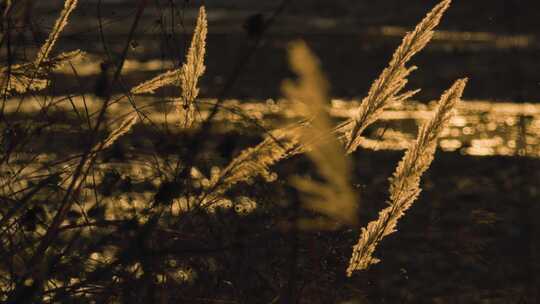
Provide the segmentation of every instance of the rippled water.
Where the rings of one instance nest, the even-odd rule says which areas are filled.
[[[459,104],[448,126],[444,129],[439,141],[440,148],[444,151],[459,153],[476,157],[501,155],[506,156],[540,158],[540,104],[503,102],[472,100],[465,100]],[[144,153],[134,153],[128,162],[121,160],[108,161],[96,167],[95,173],[87,178],[88,183],[104,183],[111,172],[118,172],[122,176],[128,176],[133,184],[131,192],[109,198],[111,207],[106,210],[106,217],[112,219],[121,219],[130,212],[143,209],[147,202],[151,200],[160,184],[156,169],[168,167],[165,159],[153,159]],[[385,111],[380,120],[365,130],[362,144],[364,148],[376,150],[397,150],[406,149],[415,139],[418,128],[421,124],[432,116],[436,103],[425,104],[411,100],[403,105],[392,107]],[[10,182],[11,189],[25,189],[30,181],[39,180],[50,164],[59,161],[61,166],[67,170],[74,168],[78,160],[63,161],[68,154],[80,149],[78,126],[74,126],[76,120],[66,118],[73,115],[64,115],[65,120],[59,122],[52,132],[57,134],[49,134],[47,139],[35,139],[44,142],[37,143],[35,147],[44,147],[47,151],[39,150],[39,155],[24,152],[17,155],[25,165],[31,159],[30,164],[22,167],[18,178]],[[222,103],[223,109],[216,118],[222,122],[224,126],[235,128],[240,125],[252,128],[251,122],[245,125],[245,117],[249,116],[270,128],[298,119],[286,100],[269,100],[263,101],[257,100],[251,101],[227,100]],[[173,124],[179,121],[178,115],[164,115],[164,110],[173,113],[167,100],[145,97],[136,99],[136,106],[144,111],[148,119],[143,122],[149,126],[151,120],[153,125]],[[333,99],[329,111],[337,123],[352,116],[360,101]],[[72,97],[72,103],[65,98],[52,98],[48,101],[56,113],[73,113],[73,107],[83,110],[84,105],[82,96]],[[111,106],[107,116],[110,129],[127,113],[133,110],[129,103],[122,101]],[[18,118],[31,117],[40,109],[40,105],[30,100],[20,105]],[[85,101],[90,113],[97,113],[102,103],[86,96]],[[172,210],[179,213],[193,205],[187,198],[177,202]],[[9,100],[5,109],[7,116],[16,116],[18,100]],[[84,204],[93,205],[93,189],[86,189]],[[128,140],[136,142],[151,142],[152,138],[137,138],[137,133],[131,133]],[[198,101],[207,107],[215,103],[211,98]],[[205,180],[206,176],[199,172],[193,172],[195,179]],[[203,119],[209,112],[202,107],[199,119]],[[216,132],[224,132],[227,128],[220,128]],[[12,159],[13,164],[19,163],[17,159]],[[239,111],[244,117],[238,116]]]
[[[501,155],[514,156],[540,157],[540,104],[501,102],[482,100],[464,100],[458,107],[448,126],[444,130],[439,140],[440,148],[445,151],[455,151],[466,155],[479,156]],[[405,149],[415,137],[419,125],[431,116],[436,103],[425,104],[411,101],[403,105],[392,107],[385,111],[380,120],[365,131],[364,147],[372,149]],[[284,118],[294,120],[294,113],[289,110],[288,102],[284,100],[275,101],[270,99],[266,101],[250,101],[228,100],[223,103],[223,110],[217,118],[221,120],[238,121],[244,119],[237,115],[238,111],[271,126],[273,120]],[[163,108],[148,105],[164,101],[152,98],[137,98],[137,106],[145,110],[148,118],[155,124],[174,123],[179,119],[174,115],[164,115]],[[334,99],[329,113],[338,121],[352,116],[359,103],[358,101]],[[133,109],[127,102],[113,105],[109,112],[110,119],[115,119]],[[54,103],[57,111],[74,111],[67,99],[58,98],[54,100],[65,100]],[[40,107],[36,103],[27,102],[19,110],[21,114],[35,112]],[[90,112],[97,111],[101,102],[85,98]],[[5,110],[9,114],[16,110],[16,102],[9,102]],[[75,97],[71,99],[77,107],[83,108],[83,101],[81,97]],[[207,99],[200,102],[211,106],[215,100]],[[203,109],[200,114],[201,120],[208,113]]]
[[[480,100],[464,100],[457,108],[449,124],[443,131],[439,139],[439,145],[442,150],[450,152],[454,151],[465,155],[478,156],[490,156],[494,155],[540,157],[540,104],[528,103],[519,104],[510,102],[500,102]],[[380,120],[367,130],[363,146],[370,149],[381,150],[394,150],[405,149],[415,139],[418,128],[423,122],[431,117],[436,103],[426,104],[414,101],[410,101],[403,105],[392,107],[385,111]],[[270,100],[263,102],[241,102],[233,100],[224,104],[229,107],[237,106],[250,115],[264,120],[277,115],[282,115],[290,119],[294,119],[294,114],[283,100],[277,102]],[[358,105],[359,101],[333,99],[330,114],[337,119],[345,119],[353,116]],[[224,119],[240,119],[234,115],[230,114],[220,117]]]
[[[441,135],[438,143],[443,151],[457,151],[463,154],[477,156],[502,155],[540,157],[540,104],[518,104],[506,102],[478,101],[464,101],[458,107],[448,126]],[[403,143],[414,138],[418,127],[422,121],[430,117],[435,104],[427,105],[415,102],[411,102],[404,106],[393,108],[385,112],[381,121],[377,123],[377,128],[369,137],[380,138],[380,144],[384,144],[384,148],[391,149],[403,149]],[[355,106],[339,101],[335,101],[334,114],[339,115],[351,114],[348,109]]]
[[[459,104],[448,126],[444,129],[438,143],[442,150],[473,156],[506,156],[540,158],[540,104],[502,102],[475,100],[465,100]],[[67,154],[76,153],[80,150],[80,131],[76,117],[73,109],[83,112],[85,103],[89,113],[98,113],[101,101],[90,97],[75,96],[70,99],[63,97],[39,98],[51,107],[51,116],[55,112],[62,115],[45,139],[36,137],[37,156],[34,152],[22,152],[15,156],[21,158],[21,167],[18,177],[8,182],[11,190],[27,189],[29,182],[39,180],[52,164],[58,162],[66,170],[73,170],[79,160],[65,161]],[[167,168],[167,159],[155,159],[142,152],[132,156],[128,150],[130,160],[113,160],[99,165],[92,176],[87,176],[87,183],[107,184],[107,176],[116,171],[122,178],[129,177],[133,186],[129,193],[121,193],[108,199],[106,214],[107,219],[122,219],[128,214],[142,210],[153,197],[161,182],[157,168]],[[436,103],[424,104],[413,100],[402,105],[391,107],[384,112],[380,120],[364,131],[363,148],[377,150],[405,150],[415,139],[419,126],[432,116]],[[270,129],[298,119],[286,100],[268,100],[264,101],[258,100],[225,100],[222,105],[223,109],[216,118],[225,126],[237,127],[241,125],[248,128],[253,127],[250,122],[246,124],[246,116],[256,120]],[[179,116],[165,113],[173,113],[171,100],[148,97],[137,97],[134,104],[147,115],[143,123],[149,126],[150,122],[154,125],[173,124],[179,121]],[[30,99],[21,104],[15,99],[7,102],[4,110],[7,116],[22,121],[26,118],[40,116],[36,114],[43,105]],[[333,99],[329,111],[337,123],[354,115],[360,101]],[[130,103],[123,100],[110,106],[107,116],[109,128],[113,128],[126,113],[133,111]],[[194,204],[187,198],[174,203],[172,211],[178,213],[188,210]],[[85,189],[82,203],[90,209],[94,201],[94,188]],[[217,100],[205,99],[198,102],[202,105],[199,120],[209,114],[207,110]],[[152,138],[137,138],[141,133],[134,132],[129,135],[129,140],[144,146],[147,141],[151,144]],[[199,172],[193,172],[195,180],[208,178]],[[248,204],[243,212],[249,212],[255,207]],[[224,201],[228,207],[239,205]],[[224,132],[227,128],[220,128],[216,132]],[[16,159],[12,159],[13,165],[20,162]],[[7,185],[0,183],[0,188]],[[1,173],[8,176],[9,172]]]

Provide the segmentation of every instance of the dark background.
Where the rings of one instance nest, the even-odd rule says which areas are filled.
[[[173,229],[194,237],[174,244],[181,250],[198,241],[213,248],[206,228],[215,228],[217,237],[238,246],[228,250],[208,253],[223,263],[219,272],[201,271],[196,284],[171,288],[175,302],[208,303],[225,299],[232,303],[272,303],[278,294],[282,303],[294,298],[303,303],[539,303],[540,255],[539,237],[540,165],[538,159],[519,156],[472,157],[455,152],[438,152],[432,165],[422,178],[422,194],[399,223],[398,232],[382,241],[375,254],[383,262],[348,279],[344,275],[351,248],[358,238],[358,229],[326,233],[281,233],[276,223],[289,217],[287,204],[296,198],[283,190],[285,182],[274,188],[263,185],[251,192],[252,186],[238,189],[239,193],[253,195],[269,206],[272,213],[261,213],[242,219],[232,216],[218,225],[197,217],[183,221]],[[240,76],[224,97],[267,99],[281,97],[280,84],[285,77],[293,77],[286,60],[286,46],[293,39],[304,39],[320,58],[322,66],[332,85],[332,96],[360,99],[388,62],[402,37],[381,35],[383,26],[398,26],[411,30],[438,1],[373,0],[369,1],[290,0],[261,40],[260,47],[251,52],[258,38],[247,33],[243,26],[249,18],[261,13],[264,20],[273,14],[281,1],[260,0],[181,1],[149,0],[127,59],[145,61],[157,59],[174,62],[154,71],[132,71],[121,74],[127,88],[183,63],[197,10],[202,3],[206,4],[209,20],[207,67],[201,86],[201,97],[216,97],[231,77]],[[514,47],[502,46],[492,41],[434,39],[410,64],[420,66],[410,78],[409,88],[423,88],[417,97],[424,102],[436,98],[458,78],[470,77],[464,99],[486,99],[491,101],[538,102],[540,95],[540,1],[496,0],[454,0],[438,28],[445,31],[487,33],[497,38],[527,35],[530,44]],[[81,0],[54,51],[80,49],[91,53],[91,64],[118,60],[139,1],[104,1],[98,10],[97,1]],[[388,181],[403,151],[360,151],[354,154],[355,183],[362,195],[361,224],[373,220],[386,205]],[[63,1],[36,1],[31,22],[33,29],[22,33],[15,53],[20,59],[33,58],[33,50],[42,43],[57,16]],[[224,156],[210,158],[201,165],[210,167],[216,159],[225,164],[245,148],[260,142],[260,136],[249,133],[249,128],[225,136],[218,132],[199,142],[206,148]],[[75,77],[58,74],[53,77],[54,86],[42,94],[54,95],[92,93],[99,74]],[[284,181],[311,166],[302,157],[277,164],[275,169]],[[123,139],[125,146],[150,138],[160,145],[160,137],[147,125],[140,124]],[[186,141],[174,137],[166,148],[166,153],[177,153]],[[135,297],[145,292],[136,285],[125,284],[124,289]],[[177,88],[163,89],[155,96],[178,95]],[[197,255],[179,256],[179,261],[197,261]],[[66,150],[66,142],[48,147]],[[531,117],[519,120],[525,130]],[[167,235],[159,234],[157,240],[170,241]],[[102,282],[106,287],[112,280],[107,276]],[[122,93],[122,86],[111,88],[117,93]],[[73,142],[78,143],[80,134],[74,133]],[[148,260],[162,262],[162,255]],[[249,53],[252,57],[241,65]]]
[[[262,38],[261,46],[243,68],[237,82],[228,93],[228,97],[265,99],[271,97],[280,97],[280,83],[283,78],[291,76],[287,66],[285,50],[288,42],[295,39],[304,39],[320,58],[323,67],[332,85],[333,97],[360,98],[364,96],[371,83],[386,65],[402,37],[381,35],[381,26],[398,26],[410,31],[437,2],[389,0],[379,1],[317,1],[299,0],[286,2],[284,9]],[[448,31],[487,33],[499,38],[515,35],[527,35],[529,42],[526,46],[502,47],[491,41],[458,40],[453,42],[445,38],[433,40],[411,63],[420,67],[410,78],[410,88],[423,88],[418,98],[425,101],[435,98],[456,79],[467,76],[471,79],[464,97],[470,99],[509,100],[520,102],[536,102],[540,93],[540,2],[515,0],[477,1],[454,0],[437,29]],[[208,97],[216,96],[227,79],[233,74],[237,63],[245,58],[255,38],[247,36],[243,26],[247,19],[256,14],[262,14],[264,21],[273,14],[280,1],[149,1],[136,37],[137,44],[128,57],[145,60],[159,58],[173,60],[178,66],[183,61],[198,6],[205,3],[209,17],[209,33],[207,47],[207,71],[202,80],[202,95]],[[67,49],[76,47],[93,52],[103,59],[107,59],[97,28],[97,0],[81,1],[59,45]],[[113,56],[119,54],[138,1],[103,1],[101,12],[104,39]],[[36,3],[37,15],[33,21],[44,29],[53,22],[62,1],[41,1]],[[134,73],[124,76],[131,85],[156,73]],[[60,88],[58,94],[66,92]]]

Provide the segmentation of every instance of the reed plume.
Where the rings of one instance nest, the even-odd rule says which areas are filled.
[[[174,70],[168,71],[157,76],[136,86],[131,89],[131,94],[142,94],[147,93],[151,94],[155,93],[155,90],[167,85],[173,84],[180,85],[180,69],[176,69]]]
[[[40,66],[48,57],[54,46],[60,34],[64,28],[67,24],[67,21],[70,15],[77,5],[78,0],[66,0],[62,11],[59,18],[57,19],[53,28],[47,39],[38,52],[34,61],[34,64],[36,68]]]
[[[77,0],[66,0],[64,4],[64,8],[61,13],[47,39],[37,53],[33,62],[29,62],[13,65],[9,67],[2,67],[0,70],[0,82],[5,93],[8,97],[12,92],[20,93],[24,93],[29,90],[36,91],[45,89],[49,84],[43,69],[51,70],[59,67],[65,63],[76,58],[84,55],[84,51],[78,50],[68,52],[64,52],[52,58],[48,58],[60,34],[66,25],[70,14],[75,8],[77,4]]]
[[[244,150],[236,157],[210,181],[209,190],[206,194],[207,198],[205,201],[212,201],[211,197],[217,197],[225,192],[234,185],[241,182],[250,182],[259,175],[267,181],[272,181],[277,178],[276,174],[270,171],[269,167],[287,156],[298,147],[298,125],[292,127],[279,129],[272,132],[269,136],[256,146]]]
[[[87,54],[79,49],[72,51],[63,52],[53,57],[48,58],[44,59],[41,65],[43,67],[47,69],[52,70],[60,68],[65,64],[70,61],[79,59],[80,58],[85,56]]]
[[[0,77],[1,87],[5,89],[5,93],[9,96],[11,92],[24,93],[29,90],[36,91],[44,89],[49,85],[45,72],[42,69],[53,70],[59,68],[67,62],[74,60],[85,55],[85,53],[80,50],[76,50],[74,51],[64,52],[54,57],[45,59],[42,62],[40,68],[36,68],[33,63],[25,63],[13,65],[9,68],[4,66],[0,70]]]
[[[133,94],[154,93],[155,90],[170,84],[179,85],[181,92],[181,104],[177,105],[177,112],[184,117],[184,126],[189,127],[193,123],[195,108],[195,100],[199,94],[198,81],[203,74],[205,70],[204,60],[206,47],[206,38],[208,29],[206,12],[204,6],[200,6],[198,16],[194,32],[188,52],[186,56],[186,61],[181,68],[168,71],[157,76],[132,88],[131,91]]]
[[[405,64],[418,52],[424,48],[433,35],[433,30],[439,22],[443,14],[450,5],[451,0],[445,0],[440,3],[416,26],[414,31],[406,35],[401,44],[395,52],[389,65],[372,85],[368,95],[364,98],[355,118],[346,121],[333,129],[332,133],[340,135],[345,143],[345,148],[348,153],[353,152],[360,145],[362,132],[367,126],[376,121],[385,108],[390,104],[408,99],[418,91],[409,91],[399,94],[406,84],[408,75],[415,67],[406,68]],[[264,161],[263,170],[256,170],[242,174],[235,174],[231,184],[237,183],[244,178],[248,179],[260,173],[266,174],[268,167],[278,161],[307,151],[309,145],[322,142],[335,135],[329,134],[318,134],[310,139],[310,143],[300,141],[299,137],[290,132],[285,131],[280,134],[281,145],[286,143],[287,149],[280,149],[278,144],[274,143],[271,136],[257,146],[246,151],[245,155],[240,154],[241,159],[248,158],[250,166],[256,166],[253,162]],[[230,163],[226,172],[228,174],[234,172],[233,167],[239,165],[240,159]],[[271,146],[275,148],[271,158],[266,157]],[[305,93],[309,95],[310,91]],[[302,128],[305,126],[296,126]]]
[[[186,62],[182,67],[180,73],[181,91],[181,96],[183,104],[176,109],[185,114],[184,125],[186,127],[190,127],[194,120],[195,105],[194,103],[199,93],[198,81],[205,71],[204,58],[205,54],[207,30],[207,20],[205,8],[201,7],[198,15],[197,22],[191,44],[186,57]]]
[[[347,121],[338,128],[340,132],[344,134],[345,142],[345,148],[348,154],[354,152],[360,144],[361,137],[360,136],[365,128],[370,124],[377,120],[386,107],[396,102],[400,102],[406,100],[416,94],[419,90],[409,91],[401,93],[407,82],[407,78],[411,72],[415,70],[416,66],[408,67],[404,65],[417,53],[422,50],[431,39],[434,33],[434,28],[438,25],[443,14],[449,7],[451,0],[443,0],[431,10],[421,22],[416,26],[414,30],[406,35],[403,39],[401,44],[394,53],[389,65],[372,84],[368,94],[363,100],[354,118]]]
[[[356,149],[360,143],[363,130],[377,119],[387,106],[393,103],[405,100],[414,95],[418,91],[410,91],[399,94],[405,85],[407,76],[415,67],[408,68],[404,65],[428,43],[433,35],[433,30],[450,4],[451,0],[445,0],[440,3],[416,26],[414,31],[406,35],[401,44],[395,52],[389,65],[373,84],[368,95],[362,102],[355,119],[350,119],[335,127],[329,132],[321,132],[300,138],[305,128],[309,128],[312,121],[309,120],[289,127],[276,130],[262,142],[256,146],[243,151],[221,171],[219,178],[213,180],[206,195],[209,197],[212,191],[216,191],[216,195],[222,194],[234,185],[241,182],[250,181],[257,176],[261,176],[267,180],[273,180],[269,167],[281,160],[309,151],[313,147],[328,142],[332,143],[336,135],[344,141],[346,151],[350,153]],[[302,94],[308,97],[307,99],[318,98],[311,90],[291,90],[289,85],[289,97],[296,100]],[[325,83],[317,79],[312,68],[304,76],[318,86],[325,87]]]
[[[3,92],[1,93],[10,96],[13,92],[20,93],[24,93],[30,90],[36,91],[45,89],[48,85],[48,80],[46,79],[33,77],[26,70],[22,69],[20,65],[15,65],[11,67],[13,69],[3,68],[0,71],[0,82]]]
[[[362,228],[360,238],[354,247],[347,271],[347,275],[351,276],[354,271],[366,269],[369,265],[377,263],[381,260],[372,256],[378,243],[386,236],[396,231],[396,226],[398,221],[417,198],[420,192],[420,178],[430,165],[433,159],[437,144],[437,139],[443,128],[449,121],[452,111],[460,99],[468,79],[459,79],[441,97],[433,118],[421,126],[416,141],[406,152],[390,180],[389,196],[388,207],[380,211],[378,219],[369,223],[366,228]]]
[[[289,46],[289,62],[293,70],[299,77],[298,83],[287,79],[283,84],[282,90],[287,98],[293,101],[293,107],[296,112],[305,117],[310,124],[298,129],[300,133],[299,139],[304,146],[308,147],[307,154],[315,164],[320,175],[325,179],[324,183],[305,178],[297,177],[293,178],[291,182],[302,194],[302,200],[305,207],[325,215],[342,223],[356,225],[357,198],[349,183],[350,174],[349,170],[350,166],[339,141],[336,137],[332,137],[324,143],[312,144],[312,139],[325,134],[331,134],[332,124],[326,109],[329,103],[328,92],[328,83],[320,69],[318,60],[308,47],[303,41],[296,41]],[[316,227],[321,228],[321,221],[316,222],[316,226],[311,220],[304,220],[300,223],[305,227]]]

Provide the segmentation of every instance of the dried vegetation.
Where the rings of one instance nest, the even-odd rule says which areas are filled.
[[[349,157],[361,144],[363,131],[378,119],[387,107],[395,103],[406,103],[418,90],[404,90],[408,77],[417,67],[406,65],[411,58],[425,47],[451,1],[443,0],[403,39],[387,66],[373,83],[353,118],[335,126],[329,115],[329,86],[316,56],[303,41],[296,41],[289,45],[289,59],[292,70],[298,75],[297,81],[285,80],[282,87],[284,96],[293,102],[293,109],[302,119],[290,125],[276,127],[258,144],[241,151],[225,166],[194,163],[194,158],[184,159],[185,154],[178,152],[176,158],[160,160],[161,168],[152,173],[158,182],[148,186],[151,191],[137,197],[121,193],[132,182],[113,168],[103,174],[95,172],[100,165],[98,157],[139,124],[149,123],[136,106],[130,115],[119,119],[117,125],[101,140],[94,140],[82,154],[70,156],[68,160],[40,163],[38,158],[22,160],[15,155],[24,151],[24,141],[15,141],[9,134],[14,128],[2,121],[4,132],[0,157],[0,173],[5,174],[0,180],[0,235],[0,300],[20,303],[40,301],[60,302],[69,299],[76,301],[132,299],[140,295],[151,303],[158,295],[149,291],[157,286],[196,284],[197,276],[212,276],[192,269],[198,256],[205,261],[206,272],[225,271],[214,256],[204,260],[206,239],[186,238],[183,229],[195,226],[202,237],[215,235],[211,224],[232,209],[238,214],[251,213],[267,200],[246,190],[254,185],[283,183],[299,192],[302,206],[309,215],[293,219],[287,224],[301,230],[336,230],[348,227],[360,231],[359,240],[353,249],[348,268],[338,270],[349,276],[380,261],[372,255],[384,237],[396,231],[397,222],[420,194],[420,179],[434,158],[438,136],[449,119],[465,88],[466,79],[457,80],[441,97],[433,117],[420,128],[416,141],[406,152],[390,180],[388,206],[379,212],[379,217],[361,229],[357,211],[362,208],[362,193],[351,184],[355,173]],[[180,68],[165,72],[132,88],[122,98],[135,98],[141,94],[153,94],[162,87],[172,85],[178,87],[179,97],[172,100],[176,115],[182,116],[176,133],[195,132],[206,126],[196,114],[199,105],[199,81],[205,71],[205,52],[208,27],[205,9],[201,6],[185,62]],[[34,91],[47,89],[49,71],[84,55],[78,50],[51,56],[71,13],[77,6],[77,0],[66,0],[64,8],[49,35],[32,62],[12,64],[0,68],[4,105],[9,96],[19,96],[21,102]],[[304,153],[315,168],[314,175],[298,175],[284,181],[271,170],[275,164]],[[89,130],[98,134],[107,110],[106,101],[101,115],[87,116]],[[211,168],[207,178],[199,167]],[[183,259],[190,251],[202,253]],[[96,176],[104,180],[99,187],[95,181]],[[130,208],[115,207],[120,201]],[[222,239],[225,247],[235,245]],[[167,291],[160,289],[161,296],[166,297]],[[189,153],[203,152],[198,148]]]

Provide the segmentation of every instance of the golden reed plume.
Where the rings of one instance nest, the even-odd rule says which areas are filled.
[[[29,90],[34,91],[45,89],[49,84],[43,69],[44,68],[51,70],[59,67],[66,62],[73,60],[80,56],[84,55],[83,51],[77,50],[63,53],[51,58],[48,58],[61,33],[67,24],[70,15],[77,5],[77,0],[66,0],[63,9],[47,39],[38,51],[33,62],[28,62],[0,68],[0,83],[5,95],[9,95],[14,92],[23,94]]]
[[[452,111],[460,99],[468,79],[459,79],[441,97],[433,118],[421,126],[416,141],[406,152],[396,169],[390,181],[390,198],[388,202],[389,206],[379,212],[379,218],[369,223],[366,228],[362,228],[360,238],[354,247],[347,271],[347,275],[351,276],[353,271],[366,269],[369,265],[378,263],[379,259],[372,256],[378,243],[386,236],[396,231],[396,226],[398,221],[417,198],[421,190],[420,185],[420,178],[430,165],[433,159],[437,144],[437,139],[443,128],[449,121]]]
[[[184,126],[187,127],[191,126],[194,120],[195,106],[195,100],[199,94],[198,81],[205,71],[204,61],[206,48],[206,38],[208,30],[206,11],[203,5],[199,10],[198,16],[194,32],[188,52],[186,56],[186,61],[181,68],[165,72],[132,88],[130,92],[134,94],[153,93],[157,89],[170,84],[178,85],[181,90],[181,96],[180,101],[176,108],[179,115],[184,116]]]
[[[64,8],[61,13],[47,39],[38,52],[34,62],[36,68],[40,66],[48,57],[62,31],[67,24],[68,19],[70,15],[77,5],[78,0],[66,0],[64,4]]]
[[[293,109],[309,121],[309,125],[298,129],[300,131],[299,138],[302,144],[307,147],[307,154],[315,164],[319,173],[326,181],[320,182],[306,178],[296,177],[291,180],[292,185],[302,192],[302,201],[305,207],[325,215],[344,224],[355,225],[357,221],[357,197],[349,183],[350,175],[350,165],[340,142],[334,137],[324,143],[312,144],[312,139],[318,137],[322,134],[331,134],[332,128],[332,122],[326,109],[329,104],[328,91],[329,84],[320,70],[319,61],[303,41],[296,41],[289,46],[289,62],[293,70],[299,77],[297,83],[287,79],[283,84],[282,90],[287,98],[293,101]],[[322,219],[315,222],[303,218],[300,223],[302,228],[324,228],[333,226],[330,221],[327,226]]]
[[[406,83],[406,77],[414,68],[406,68],[405,65],[411,57],[425,47],[433,35],[433,31],[451,2],[450,0],[444,0],[432,9],[427,15],[416,27],[414,31],[406,35],[401,44],[395,52],[390,64],[373,84],[368,95],[363,101],[355,118],[348,120],[334,128],[331,133],[325,133],[313,134],[313,138],[301,139],[299,135],[311,122],[306,122],[289,127],[276,130],[262,142],[256,146],[245,150],[226,167],[221,173],[221,179],[215,181],[215,186],[224,191],[234,184],[244,181],[248,181],[259,175],[269,177],[269,167],[279,161],[297,154],[304,153],[313,146],[333,139],[336,133],[345,143],[346,151],[350,153],[358,147],[363,130],[369,125],[377,120],[386,107],[394,102],[402,101],[414,95],[417,91],[410,91],[399,94]],[[289,92],[293,98],[299,92]],[[305,92],[306,95],[311,97],[312,92]]]
[[[448,8],[452,0],[444,0],[432,9],[420,23],[416,26],[414,30],[406,35],[403,39],[401,44],[394,53],[389,65],[374,82],[371,87],[368,94],[363,100],[355,116],[352,120],[347,121],[339,127],[339,131],[345,135],[345,146],[348,153],[354,152],[360,144],[361,134],[366,127],[378,119],[386,107],[396,102],[400,102],[406,100],[418,92],[418,90],[401,93],[407,82],[407,77],[416,67],[406,67],[405,64],[417,53],[423,49],[433,36],[435,27],[439,24],[441,17]]]

